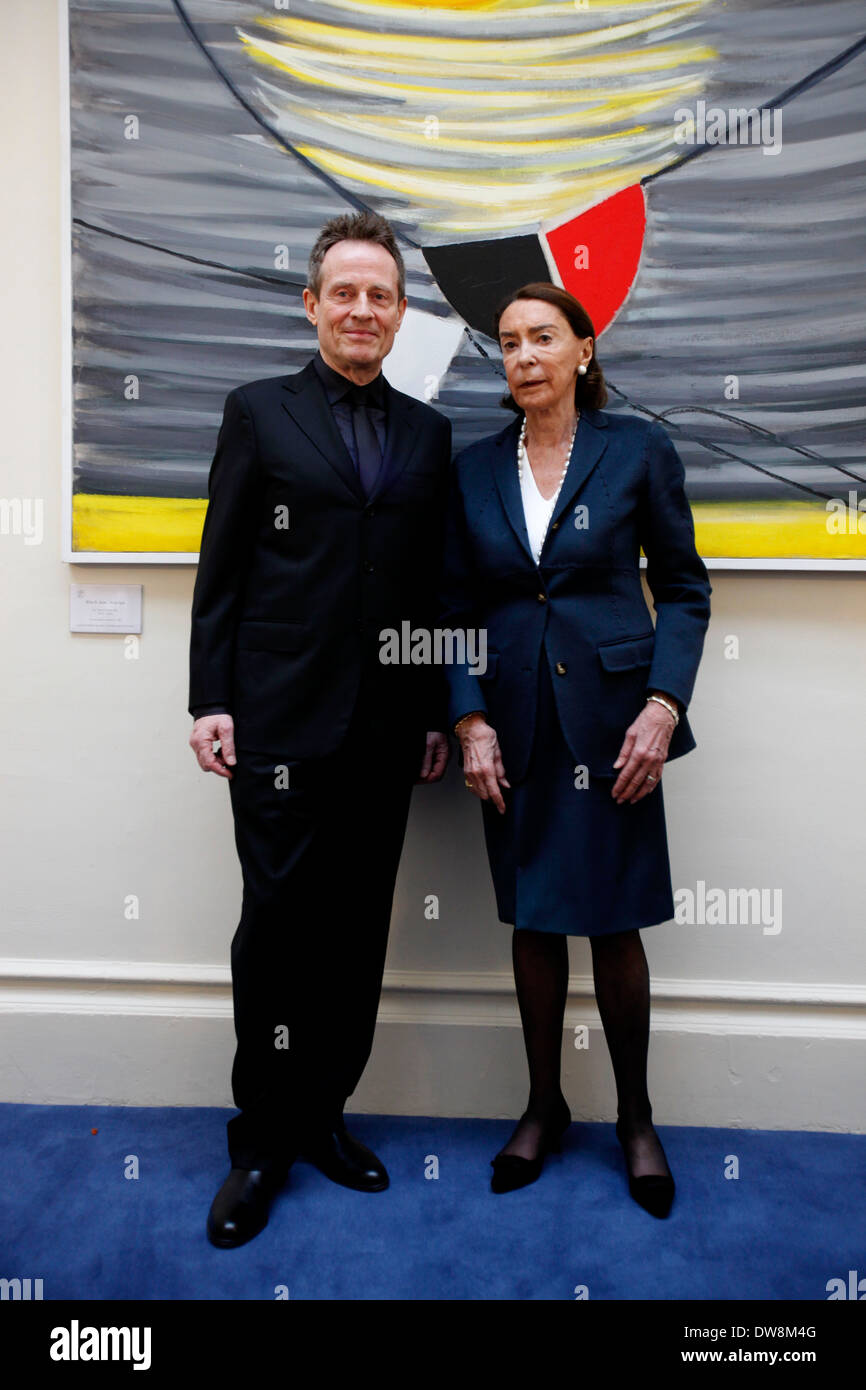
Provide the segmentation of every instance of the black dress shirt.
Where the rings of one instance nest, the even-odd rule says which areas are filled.
[[[358,463],[350,402],[345,398],[355,385],[351,380],[332,368],[325,361],[318,350],[312,362],[325,389],[334,417],[348,451],[358,469]],[[363,389],[370,402],[369,411],[379,443],[381,452],[384,459],[387,425],[386,398],[383,376],[381,372]]]

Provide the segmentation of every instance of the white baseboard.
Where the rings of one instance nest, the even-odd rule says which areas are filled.
[[[229,969],[225,967],[163,963],[8,959],[0,962],[0,1096],[1,1100],[52,1104],[211,1105],[231,1107],[230,1072],[234,1043]],[[650,1093],[657,1123],[865,1132],[861,1097],[866,1020],[864,987],[793,983],[653,979]],[[525,1101],[526,1069],[512,977],[506,973],[412,972],[386,971],[375,1050],[350,1109],[369,1112],[495,1117],[519,1114]],[[575,1119],[610,1120],[616,1113],[611,1071],[590,976],[571,976],[563,1050],[564,1085]],[[588,1047],[576,1049],[574,1029],[587,1027]]]

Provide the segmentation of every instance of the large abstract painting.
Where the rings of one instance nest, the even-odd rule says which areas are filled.
[[[864,458],[863,233],[866,211],[863,129],[866,47],[857,6],[838,0],[438,0],[69,0],[60,54],[68,86],[66,559],[81,561],[195,561],[206,504],[208,471],[225,394],[242,381],[299,370],[317,345],[300,301],[309,251],[321,223],[339,211],[370,206],[393,222],[406,260],[409,309],[384,372],[396,386],[427,399],[452,419],[457,447],[503,426],[503,376],[491,316],[505,290],[533,279],[553,280],[575,293],[593,316],[612,409],[659,419],[684,459],[700,551],[710,566],[866,568],[866,462]]]

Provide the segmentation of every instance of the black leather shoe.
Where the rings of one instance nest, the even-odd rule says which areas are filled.
[[[500,1152],[491,1162],[494,1171],[491,1180],[491,1190],[495,1193],[503,1193],[521,1188],[537,1180],[541,1173],[547,1152],[561,1152],[562,1139],[571,1123],[572,1117],[567,1104],[563,1102],[550,1130],[546,1133],[541,1147],[536,1157],[529,1159],[517,1155]]]
[[[285,1181],[286,1173],[282,1171],[277,1173],[233,1167],[214,1199],[207,1218],[207,1235],[211,1243],[220,1248],[235,1248],[254,1238],[267,1224],[271,1201]]]
[[[300,1155],[306,1158],[326,1176],[336,1183],[359,1191],[376,1192],[384,1190],[389,1187],[389,1178],[386,1170],[380,1159],[367,1147],[348,1133],[344,1126],[340,1126],[327,1134],[308,1141]]]
[[[627,1157],[626,1162],[630,1195],[648,1213],[660,1219],[666,1218],[670,1211],[675,1193],[675,1183],[671,1174],[650,1174],[642,1176],[634,1176],[628,1166]],[[619,1119],[614,1127],[617,1137],[625,1153],[626,1146],[621,1133],[621,1127]]]

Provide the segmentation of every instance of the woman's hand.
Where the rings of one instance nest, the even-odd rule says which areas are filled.
[[[464,780],[471,791],[482,800],[491,800],[499,812],[505,814],[505,804],[499,786],[511,787],[506,778],[496,731],[489,725],[480,713],[468,719],[458,731],[463,757]]]
[[[625,801],[634,804],[653,791],[660,781],[675,723],[670,713],[656,701],[648,701],[644,708],[628,729],[619,754],[613,766],[622,769],[612,789],[612,795],[620,805]],[[666,696],[672,703],[672,697]]]

